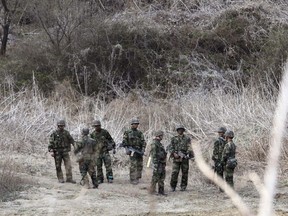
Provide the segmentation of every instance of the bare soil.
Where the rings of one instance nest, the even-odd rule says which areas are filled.
[[[178,190],[175,192],[170,192],[169,184],[171,171],[171,162],[168,162],[165,189],[167,196],[149,195],[148,190],[151,177],[151,169],[145,168],[141,182],[137,185],[131,185],[129,182],[129,171],[128,167],[114,167],[114,184],[109,184],[106,182],[100,185],[98,189],[92,189],[79,185],[80,177],[77,163],[73,161],[73,173],[77,184],[66,183],[62,184],[57,182],[55,171],[53,158],[48,155],[25,155],[15,154],[9,157],[20,164],[25,172],[19,174],[33,182],[32,186],[21,192],[13,199],[9,199],[0,203],[1,215],[175,215],[180,216],[195,215],[199,216],[206,215],[217,215],[221,216],[240,215],[238,211],[227,196],[219,191],[215,186],[204,178],[198,170],[195,163],[190,162],[190,177],[187,191],[182,192]],[[256,212],[259,199],[259,195],[252,183],[247,177],[247,173],[240,170],[236,172],[235,181],[235,189],[249,206]],[[276,215],[288,215],[288,186],[287,181],[281,180],[279,184],[279,191],[275,197],[275,203]],[[1,161],[8,157],[4,152],[0,152]]]

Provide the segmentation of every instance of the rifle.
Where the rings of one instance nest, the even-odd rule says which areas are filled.
[[[144,154],[145,153],[141,151],[132,147],[133,146],[124,146],[122,142],[119,146],[120,147],[124,147],[126,151],[126,154],[129,155],[133,156],[134,154],[135,153],[136,153],[142,156],[147,156]]]
[[[187,160],[194,158],[189,154],[190,153],[186,154],[181,151],[175,153],[179,155],[178,156],[182,159],[189,159]]]

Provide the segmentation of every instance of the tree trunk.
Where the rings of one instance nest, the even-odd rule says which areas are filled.
[[[0,56],[1,54],[2,56],[6,54],[6,49],[8,41],[8,37],[10,24],[6,24],[2,26],[3,30],[3,34],[1,46],[0,52]]]

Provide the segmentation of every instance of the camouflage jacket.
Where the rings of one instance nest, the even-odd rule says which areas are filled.
[[[74,145],[74,140],[68,131],[66,130],[60,131],[62,130],[57,129],[51,134],[49,140],[48,151],[54,150],[55,151],[63,151],[67,152],[71,151],[71,144]]]
[[[122,142],[123,146],[130,146],[136,149],[144,152],[146,147],[146,144],[143,133],[137,129],[130,129],[126,131],[125,131],[123,136],[123,140]]]
[[[192,155],[191,138],[184,134],[182,136],[178,135],[172,137],[170,147],[171,156],[174,152],[175,153],[181,152],[185,154],[189,154]],[[176,161],[179,159],[175,159],[174,157],[174,161]],[[179,161],[181,161],[180,159]]]
[[[164,147],[160,141],[156,139],[155,138],[151,144],[151,148],[150,153],[152,160],[152,161],[154,165],[158,165],[160,163],[166,163],[166,160],[167,154]]]
[[[222,155],[226,142],[223,137],[218,137],[218,138],[214,143],[214,147],[213,151],[212,160],[214,160],[216,162],[220,162],[222,158]]]
[[[236,150],[236,146],[233,142],[232,140],[228,142],[227,142],[225,146],[223,151],[221,163],[226,164],[228,158],[235,158]]]
[[[95,140],[89,137],[87,136],[89,135],[85,135],[81,138],[83,139],[79,142],[76,142],[74,153],[74,154],[78,155],[76,154],[80,155],[78,159],[79,162],[81,159],[86,160],[94,160],[97,156],[99,153],[99,148]]]
[[[101,154],[108,151],[113,149],[114,147],[115,149],[115,143],[109,132],[106,130],[101,128],[101,130],[99,132],[95,130],[90,134],[90,137],[95,140],[98,146],[99,150],[99,154]]]

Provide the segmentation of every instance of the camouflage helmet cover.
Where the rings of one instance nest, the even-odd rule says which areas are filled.
[[[233,138],[234,136],[234,132],[230,130],[229,130],[225,132],[224,136]]]
[[[179,125],[176,127],[176,131],[180,130],[178,129],[183,129],[185,132],[185,127],[183,125]]]
[[[221,128],[218,128],[217,132],[220,133],[224,133],[228,130],[224,127],[219,127]]]
[[[155,137],[163,136],[164,134],[164,132],[160,130],[156,131],[155,130],[154,136],[155,134]]]
[[[131,120],[131,125],[134,124],[139,124],[140,123],[138,119],[135,118]]]
[[[88,135],[89,133],[89,128],[83,128],[82,131],[83,136],[84,135]]]
[[[101,124],[100,120],[95,120],[92,122],[92,126],[101,126]]]
[[[57,126],[63,125],[64,127],[65,125],[65,120],[62,119],[57,122]]]

